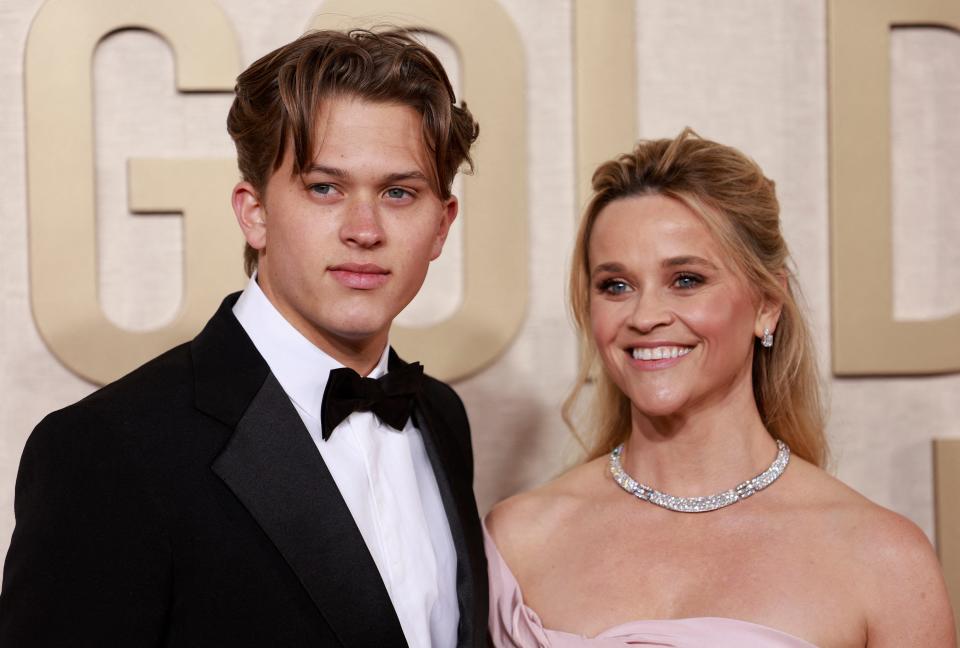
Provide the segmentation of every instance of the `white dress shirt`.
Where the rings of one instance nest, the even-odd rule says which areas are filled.
[[[317,447],[359,529],[386,587],[410,648],[451,647],[456,645],[459,616],[456,588],[457,556],[435,476],[420,434],[411,417],[402,433],[383,423],[371,412],[355,412],[338,425],[327,441],[322,440],[320,416],[322,399],[330,370],[344,366],[311,343],[280,314],[258,286],[254,274],[232,311],[292,402]],[[387,373],[388,345],[369,377],[376,378]]]

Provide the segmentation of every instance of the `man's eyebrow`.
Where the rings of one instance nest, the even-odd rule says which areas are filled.
[[[414,171],[401,172],[389,174],[383,177],[383,184],[388,184],[411,180],[418,180],[429,183],[429,179],[419,170],[412,170]]]
[[[346,178],[349,174],[345,171],[339,168],[316,164],[312,164],[306,169],[306,173],[320,173],[339,178]]]
[[[429,183],[429,179],[419,170],[406,171],[391,173],[384,176],[380,179],[381,184],[389,184],[411,180],[418,180]],[[341,179],[346,179],[350,177],[349,173],[342,169],[319,164],[312,164],[307,168],[306,173],[319,173]]]

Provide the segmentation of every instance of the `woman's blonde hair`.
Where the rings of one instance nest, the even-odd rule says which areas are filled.
[[[737,270],[762,297],[783,304],[772,349],[761,348],[759,339],[755,341],[752,375],[755,400],[764,425],[773,436],[786,442],[795,454],[821,467],[826,462],[827,452],[818,373],[809,331],[797,299],[798,290],[790,264],[789,252],[780,230],[779,209],[773,181],[765,177],[759,166],[740,151],[703,138],[688,128],[674,139],[641,140],[633,151],[601,165],[592,176],[593,194],[579,226],[569,285],[572,312],[583,343],[579,377],[564,406],[564,418],[576,434],[572,413],[585,385],[593,378],[596,386],[590,417],[593,443],[585,443],[591,458],[605,454],[628,438],[631,428],[631,403],[604,371],[596,371],[600,363],[590,327],[590,276],[589,245],[593,227],[601,211],[614,200],[643,195],[663,195],[682,202],[703,220]]]

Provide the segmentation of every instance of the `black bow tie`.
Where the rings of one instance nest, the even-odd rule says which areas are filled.
[[[423,371],[421,363],[413,363],[391,370],[379,379],[362,377],[352,369],[344,367],[332,370],[329,375],[321,405],[321,428],[323,440],[327,440],[338,425],[354,411],[370,411],[385,423],[398,430],[403,430],[412,413],[415,396],[419,393]]]

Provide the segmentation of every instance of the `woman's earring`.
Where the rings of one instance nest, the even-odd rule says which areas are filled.
[[[773,346],[773,342],[774,338],[772,333],[769,328],[765,328],[761,340],[761,345],[766,348],[770,348]]]

